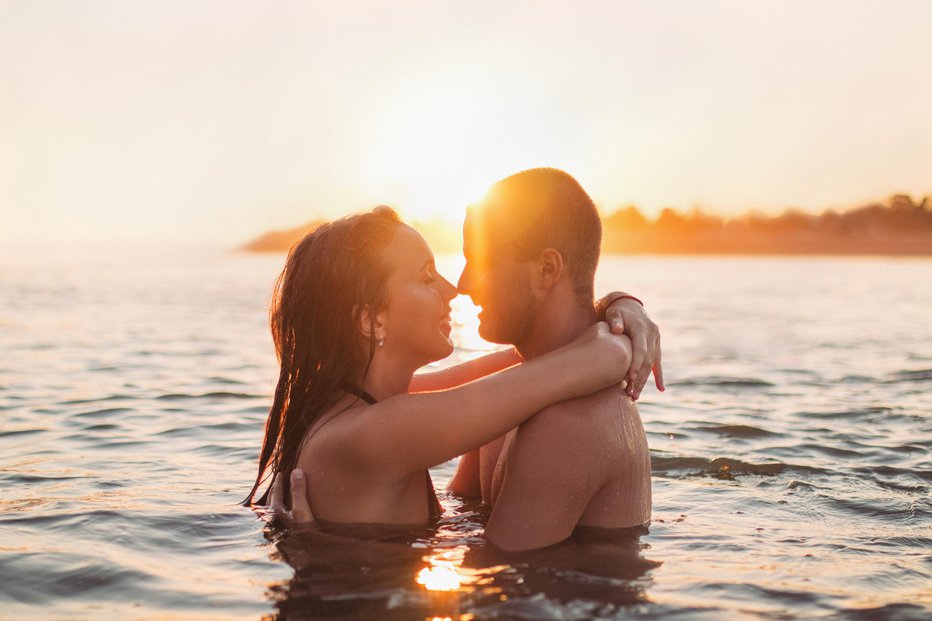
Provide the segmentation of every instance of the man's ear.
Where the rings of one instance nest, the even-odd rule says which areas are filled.
[[[385,319],[384,315],[384,311],[375,313],[372,312],[372,307],[368,304],[363,306],[360,316],[358,328],[361,335],[365,340],[369,341],[374,330],[376,340],[384,337],[384,323]]]
[[[542,250],[537,259],[535,267],[536,272],[534,276],[539,288],[543,289],[547,289],[551,288],[557,284],[563,275],[565,268],[565,264],[562,255],[558,250],[549,247]]]

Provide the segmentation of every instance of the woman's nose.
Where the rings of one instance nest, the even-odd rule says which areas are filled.
[[[442,285],[442,289],[441,293],[445,301],[449,302],[458,295],[457,288],[453,284],[443,277],[441,276]]]

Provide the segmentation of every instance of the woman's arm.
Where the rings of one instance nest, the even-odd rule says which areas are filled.
[[[343,425],[342,440],[332,443],[335,459],[352,462],[351,466],[365,468],[377,476],[404,476],[448,460],[498,437],[550,404],[586,395],[621,381],[627,373],[631,358],[630,340],[626,336],[612,335],[605,323],[599,323],[571,344],[540,357],[454,389],[425,393],[396,395],[361,411]]]
[[[608,322],[613,332],[628,335],[632,342],[632,363],[629,370],[627,394],[634,400],[638,399],[653,370],[657,389],[664,390],[661,360],[660,330],[656,323],[651,320],[639,299],[627,293],[618,291],[609,293],[595,304],[600,319]],[[513,347],[438,371],[415,375],[409,387],[409,392],[425,392],[449,389],[505,369],[524,361]]]
[[[415,375],[409,386],[408,392],[428,392],[447,389],[462,385],[488,375],[511,367],[523,361],[523,359],[513,347],[489,354],[439,371]]]
[[[651,373],[654,372],[656,388],[661,392],[665,390],[661,360],[660,330],[647,314],[641,301],[628,293],[618,291],[609,293],[595,303],[598,318],[609,323],[613,332],[617,334],[626,334],[631,338],[633,349],[632,363],[629,371],[627,393],[633,400],[637,400]]]
[[[523,359],[514,347],[495,352],[440,371],[415,375],[410,384],[408,392],[429,392],[454,388],[521,363]],[[475,449],[462,455],[456,471],[446,487],[446,491],[465,497],[481,499],[480,472],[480,448]]]

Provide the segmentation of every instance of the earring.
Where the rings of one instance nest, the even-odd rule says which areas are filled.
[[[384,346],[384,336],[379,338],[378,345],[380,348]]]

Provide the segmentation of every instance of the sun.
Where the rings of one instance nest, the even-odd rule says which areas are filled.
[[[514,127],[507,124],[507,120],[496,116],[489,103],[464,84],[451,84],[444,88],[431,83],[413,91],[417,93],[403,98],[404,105],[387,101],[370,127],[361,163],[362,187],[371,201],[391,204],[407,219],[425,221],[438,219],[458,224],[462,222],[467,206],[481,198],[491,184],[522,167],[521,157],[516,159],[514,150],[504,149],[489,137],[500,139],[506,136],[520,144],[522,140],[514,135]]]
[[[405,219],[420,221],[443,220],[460,226],[467,206],[479,200],[494,182],[522,170],[542,166],[553,166],[570,170],[583,170],[579,147],[585,132],[575,130],[571,115],[560,116],[558,123],[543,113],[540,105],[502,95],[513,91],[511,77],[478,70],[467,65],[448,73],[448,81],[437,80],[436,72],[426,71],[420,76],[413,70],[402,79],[396,80],[382,93],[375,111],[371,116],[359,120],[359,145],[358,178],[368,203],[386,203],[397,209]]]
[[[381,164],[370,166],[364,182],[364,189],[372,202],[386,203],[396,208],[405,219],[424,222],[438,219],[459,225],[463,221],[468,205],[478,201],[489,187],[500,175],[497,169],[493,170],[470,159],[469,150],[454,146],[464,138],[455,135],[459,130],[450,130],[446,137],[440,135],[441,127],[434,132],[427,123],[416,136],[409,134],[407,138],[390,141],[393,145],[390,149],[383,144],[371,157],[379,160]]]

